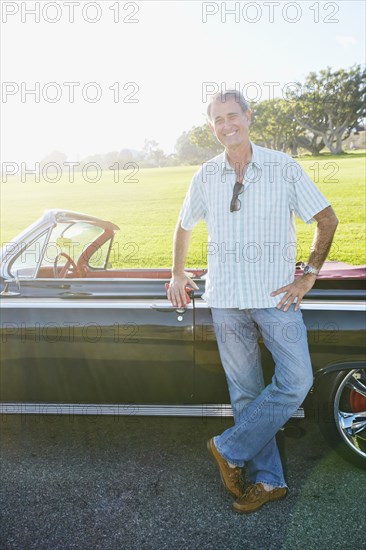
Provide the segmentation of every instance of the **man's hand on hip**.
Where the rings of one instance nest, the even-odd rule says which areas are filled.
[[[272,297],[280,294],[285,293],[278,305],[276,306],[279,310],[285,305],[283,311],[287,311],[297,297],[297,302],[295,307],[295,311],[299,310],[301,301],[303,297],[313,286],[316,280],[316,275],[311,274],[307,274],[296,280],[292,283],[272,292],[271,295]]]
[[[188,304],[190,300],[186,292],[186,287],[189,286],[194,289],[198,290],[199,288],[186,272],[182,273],[184,274],[178,275],[173,274],[171,281],[167,290],[167,297],[172,303],[173,307],[183,307]]]

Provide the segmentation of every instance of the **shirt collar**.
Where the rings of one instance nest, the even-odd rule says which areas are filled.
[[[231,166],[229,163],[226,152],[225,150],[223,153],[223,162],[221,163],[222,171],[223,174],[228,173],[234,173],[235,171]],[[255,144],[251,141],[250,142],[252,149],[252,156],[251,163],[250,163],[252,166],[256,164],[257,158],[257,148]]]

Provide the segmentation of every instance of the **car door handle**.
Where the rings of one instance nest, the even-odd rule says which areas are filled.
[[[164,306],[156,304],[153,304],[149,307],[152,309],[161,312],[175,312],[181,314],[186,312],[187,310],[187,308],[183,307],[174,307],[170,305]]]

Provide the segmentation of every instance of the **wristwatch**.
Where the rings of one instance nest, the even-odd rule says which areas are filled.
[[[309,274],[317,275],[319,274],[319,270],[315,269],[313,266],[309,265],[305,265],[303,272],[304,275]]]

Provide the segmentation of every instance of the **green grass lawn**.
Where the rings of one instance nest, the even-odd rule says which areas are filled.
[[[141,169],[134,177],[138,182],[122,181],[129,172],[120,172],[120,183],[115,183],[113,171],[104,171],[99,183],[87,183],[80,174],[75,173],[75,182],[71,183],[66,173],[56,184],[45,181],[34,183],[34,176],[28,176],[25,183],[15,176],[1,184],[1,243],[6,243],[41,215],[45,209],[58,208],[79,211],[112,221],[120,227],[116,240],[118,244],[113,267],[171,267],[172,237],[180,208],[192,176],[198,167],[189,166],[154,169]],[[331,251],[328,259],[343,261],[355,265],[366,264],[365,199],[365,151],[335,157],[327,154],[316,157],[305,157],[297,159],[331,203],[340,221]],[[206,228],[203,222],[194,229],[186,267],[205,267],[203,250],[207,241]],[[298,251],[298,260],[307,260],[316,224],[306,224],[297,219]]]

